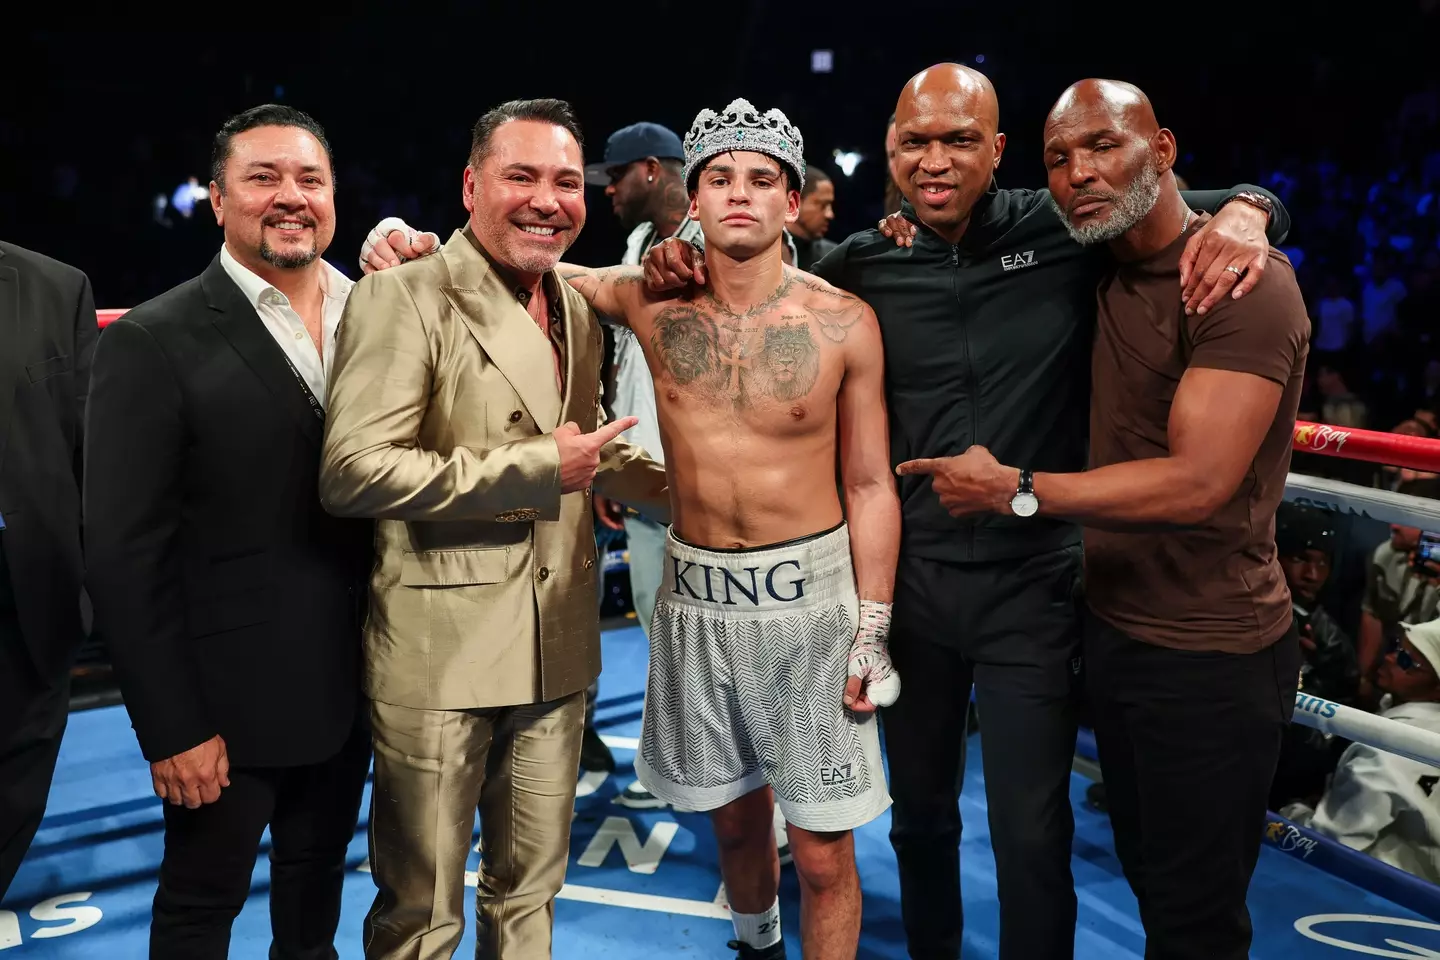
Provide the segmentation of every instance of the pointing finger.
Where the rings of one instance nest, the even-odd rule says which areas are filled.
[[[590,435],[596,443],[596,447],[602,447],[616,438],[622,433],[639,423],[639,419],[630,415],[606,424],[595,431]]]
[[[925,474],[933,474],[938,464],[938,460],[931,458],[924,458],[904,462],[897,466],[896,471],[897,475],[902,476]]]

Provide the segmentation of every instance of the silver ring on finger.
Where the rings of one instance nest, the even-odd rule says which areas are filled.
[[[1230,265],[1224,268],[1228,272],[1234,273],[1238,276],[1243,276],[1245,271],[1242,269],[1233,265]]]

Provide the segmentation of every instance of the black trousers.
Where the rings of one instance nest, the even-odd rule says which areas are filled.
[[[1073,954],[1076,902],[1070,865],[1074,820],[1068,793],[1077,731],[1080,550],[1079,546],[1014,561],[959,565],[903,556],[898,567],[890,644],[893,661],[902,679],[902,695],[881,716],[893,798],[891,840],[898,859],[902,913],[910,957],[920,960],[956,960],[960,955],[963,929],[959,853],[962,828],[958,802],[964,775],[967,711],[973,682],[982,729],[983,763],[1000,901],[1000,960],[1068,960]]]
[[[7,609],[0,597],[0,900],[4,897],[26,853],[43,817],[63,735],[67,725],[70,683],[68,671],[56,677],[41,677],[23,641],[13,609]]]
[[[230,768],[230,785],[215,803],[193,809],[165,803],[165,848],[152,915],[149,956],[154,960],[222,960],[228,955],[232,924],[250,894],[251,878],[265,827],[271,830],[270,874],[271,960],[333,960],[338,956],[333,943],[340,915],[345,853],[354,835],[371,753],[369,728],[361,716],[349,741],[337,755],[320,764],[290,768]]]
[[[1246,655],[1164,648],[1134,640],[1095,617],[1087,617],[1085,644],[1087,687],[1094,713],[1094,729],[1118,857],[1138,902],[1147,939],[1145,960],[1246,960],[1253,932],[1245,898],[1259,853],[1269,792],[1285,730],[1293,714],[1301,657],[1295,629],[1266,649]]]

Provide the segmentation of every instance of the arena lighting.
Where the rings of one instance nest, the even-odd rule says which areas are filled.
[[[816,49],[811,52],[811,67],[812,73],[819,74],[823,73],[827,74],[833,72],[833,51],[826,49]]]
[[[837,165],[843,174],[848,177],[852,176],[856,168],[863,158],[860,153],[843,151],[837,148],[832,152]]]

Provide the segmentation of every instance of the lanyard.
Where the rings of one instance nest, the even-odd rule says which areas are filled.
[[[325,414],[322,406],[287,354],[282,349],[281,354],[307,399],[315,416],[323,423],[325,419]]]

